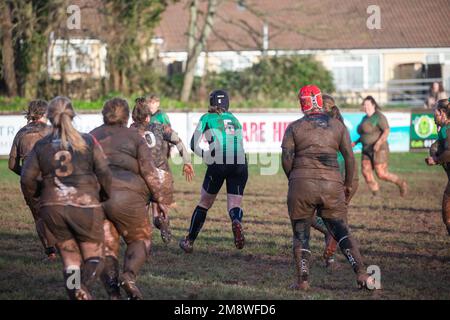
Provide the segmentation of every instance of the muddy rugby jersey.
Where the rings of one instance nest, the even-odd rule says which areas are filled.
[[[168,115],[160,110],[159,110],[154,113],[156,114],[151,115],[150,123],[158,123],[163,124],[168,126],[172,126],[171,125]]]
[[[385,129],[389,129],[389,125],[387,120],[385,116],[379,111],[375,111],[373,115],[369,117],[366,115],[358,126],[357,131],[360,136],[359,140],[363,146],[363,151],[371,149],[380,137]]]
[[[176,145],[183,159],[183,164],[190,163],[190,157],[185,147],[177,133],[169,126],[158,123],[151,123],[147,125],[137,124],[133,123],[131,126],[137,129],[139,132],[145,139],[151,150],[153,161],[157,168],[167,171],[171,171],[170,170],[167,154],[169,153],[170,145]]]
[[[338,151],[345,151],[353,155],[348,130],[339,120],[330,118],[327,114],[315,114],[311,115],[306,115],[302,118],[291,123],[286,130],[281,147],[286,150],[293,150],[295,156],[291,170],[289,174],[289,179],[303,178],[304,179],[315,179],[342,182],[342,178],[339,167],[338,160]],[[348,178],[350,186],[353,178],[354,170],[349,170]],[[354,168],[354,158],[353,161],[349,161],[350,168]]]
[[[20,175],[22,166],[28,155],[31,151],[37,141],[41,139],[47,135],[51,132],[51,127],[44,123],[40,122],[30,122],[25,126],[18,131],[13,141],[13,144],[9,156],[9,168],[17,174]]]
[[[26,160],[22,171],[21,182],[23,192],[26,199],[30,199],[35,196],[38,190],[38,183],[35,179],[41,174],[43,181],[43,187],[40,196],[41,206],[71,205],[69,206],[89,208],[100,207],[100,193],[104,193],[105,197],[110,194],[111,180],[111,174],[106,157],[97,141],[90,134],[82,134],[82,138],[86,141],[87,149],[84,153],[76,152],[69,146],[68,150],[64,150],[61,146],[60,138],[52,134],[50,134],[37,142]]]
[[[151,151],[143,137],[141,136],[136,128],[129,128],[117,125],[103,125],[90,132],[100,143],[107,157],[113,175],[112,184],[113,189],[129,190],[139,193],[144,197],[152,196],[157,202],[169,204],[170,203],[160,188],[162,181],[152,157]]]

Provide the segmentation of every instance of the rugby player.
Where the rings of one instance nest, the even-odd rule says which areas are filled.
[[[356,242],[350,234],[347,222],[347,205],[352,189],[355,162],[348,131],[344,125],[339,120],[331,118],[323,108],[323,103],[320,89],[313,85],[306,85],[299,92],[299,98],[304,117],[290,124],[286,130],[282,144],[282,165],[285,173],[289,180],[289,186],[287,199],[288,209],[293,231],[293,252],[297,276],[293,289],[308,290],[309,286],[309,268],[311,253],[309,245],[310,231],[313,216],[315,211],[320,215],[333,238],[338,242],[342,252],[351,265],[356,275],[359,288],[368,287],[368,282],[373,280],[367,273]],[[345,182],[341,177],[337,160],[338,150],[342,153],[345,163]]]
[[[56,239],[56,244],[62,257],[64,268],[65,287],[70,299],[85,300],[91,299],[90,288],[101,272],[103,265],[103,227],[104,213],[100,202],[109,196],[112,176],[107,163],[106,157],[97,141],[90,134],[82,134],[75,130],[72,124],[75,113],[70,100],[65,97],[56,97],[50,103],[48,109],[48,117],[52,125],[52,132],[36,143],[26,160],[22,169],[21,182],[23,192],[27,201],[32,201],[39,189],[38,177],[42,177],[43,185],[40,197],[40,215]]]
[[[431,166],[434,165],[442,165],[447,174],[449,181],[444,192],[442,203],[442,215],[443,221],[447,229],[449,236],[450,234],[450,130],[450,99],[441,99],[436,104],[434,111],[435,124],[440,127],[437,140],[430,149],[430,156],[425,159],[426,163]]]
[[[229,110],[229,98],[227,92],[220,90],[215,90],[210,95],[210,104],[208,112],[201,117],[192,137],[191,142],[191,149],[207,163],[207,167],[201,191],[201,198],[193,212],[188,235],[178,243],[187,254],[193,252],[193,245],[205,221],[207,213],[212,206],[224,182],[226,181],[227,195],[227,208],[232,224],[235,245],[237,249],[243,249],[245,241],[242,224],[243,212],[241,205],[245,187],[248,177],[248,167],[243,146],[242,127],[238,120]],[[204,150],[199,146],[203,135],[209,144],[209,150]]]
[[[36,142],[50,133],[51,127],[47,125],[47,119],[45,115],[47,111],[48,103],[43,100],[34,100],[29,103],[26,118],[28,121],[27,125],[20,129],[15,136],[9,156],[9,169],[20,176],[22,171],[22,166]],[[52,261],[56,259],[56,239],[49,231],[39,213],[39,197],[33,197],[26,200],[27,204],[31,211],[34,219],[37,233],[43,247],[48,260]],[[42,181],[40,176],[37,180]]]
[[[361,159],[362,173],[366,182],[374,195],[377,195],[379,191],[379,186],[373,175],[374,169],[379,179],[396,184],[402,197],[406,196],[408,187],[407,182],[396,175],[388,171],[388,163],[389,149],[387,141],[390,131],[389,125],[387,119],[381,112],[380,108],[372,96],[367,96],[363,101],[362,107],[366,115],[358,126],[359,139],[352,143],[352,147],[362,142],[362,161]]]
[[[183,160],[183,174],[188,182],[192,181],[194,176],[194,172],[189,155],[184,144],[175,131],[169,126],[156,122],[151,123],[151,111],[146,99],[141,97],[136,99],[136,103],[132,112],[132,118],[134,122],[131,126],[137,128],[140,134],[146,139],[147,143],[151,150],[153,160],[160,174],[163,178],[165,182],[160,188],[164,188],[163,192],[169,194],[173,194],[173,179],[169,164],[168,157],[170,145],[175,145],[179,153]],[[149,208],[152,212],[154,226],[161,230],[161,238],[166,243],[170,242],[171,238],[171,233],[169,219],[169,215],[163,215],[158,208],[157,203],[150,199]]]
[[[135,283],[140,269],[150,255],[151,243],[151,226],[146,208],[148,200],[151,195],[161,211],[165,214],[168,206],[172,203],[172,195],[164,193],[163,185],[170,182],[161,177],[154,163],[150,148],[145,140],[136,129],[127,127],[129,116],[129,106],[125,99],[114,98],[105,102],[102,111],[104,124],[90,132],[99,142],[107,156],[112,174],[111,196],[103,205],[107,219],[104,224],[105,240],[105,268],[101,277],[111,299],[120,298],[119,286],[124,289],[130,300],[139,300],[143,298],[141,291]],[[119,234],[125,241],[127,245],[124,260],[123,273],[119,275],[118,255],[119,251]]]

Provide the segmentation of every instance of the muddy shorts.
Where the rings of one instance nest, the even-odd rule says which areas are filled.
[[[220,190],[224,182],[226,181],[227,194],[239,195],[243,196],[245,187],[248,179],[248,168],[247,164],[212,164],[208,166],[202,186],[204,190],[210,194],[217,194]]]
[[[127,244],[128,244],[137,240],[146,240],[151,239],[151,227],[149,217],[147,213],[147,205],[148,199],[146,196],[130,190],[113,190],[108,201],[104,202],[103,205],[107,219],[111,221],[119,233],[124,239]]]
[[[362,153],[362,160],[367,160],[371,161],[372,166],[374,167],[375,165],[387,163],[388,162],[389,154],[389,148],[387,143],[383,143],[378,151],[376,153],[373,149],[373,145],[366,147],[363,148]]]
[[[40,209],[40,214],[46,225],[58,242],[74,239],[78,242],[88,242],[101,243],[104,239],[103,227],[104,215],[103,209],[101,207],[93,208],[83,208],[71,206],[45,206]]]
[[[347,206],[345,203],[344,187],[342,182],[328,181],[298,178],[290,180],[287,200],[289,216],[292,220],[312,218],[316,210],[322,218],[346,219],[347,213]]]

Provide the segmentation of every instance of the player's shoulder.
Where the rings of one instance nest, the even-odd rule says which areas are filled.
[[[94,136],[98,134],[104,130],[105,129],[105,125],[103,123],[102,125],[95,128],[88,133]]]

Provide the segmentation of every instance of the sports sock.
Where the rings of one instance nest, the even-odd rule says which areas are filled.
[[[198,206],[194,209],[194,211],[192,215],[190,227],[188,236],[189,240],[194,241],[195,241],[205,221],[208,209]]]
[[[229,214],[231,221],[238,220],[240,222],[242,222],[243,214],[243,212],[242,208],[238,207],[236,207],[231,209],[230,208]]]

